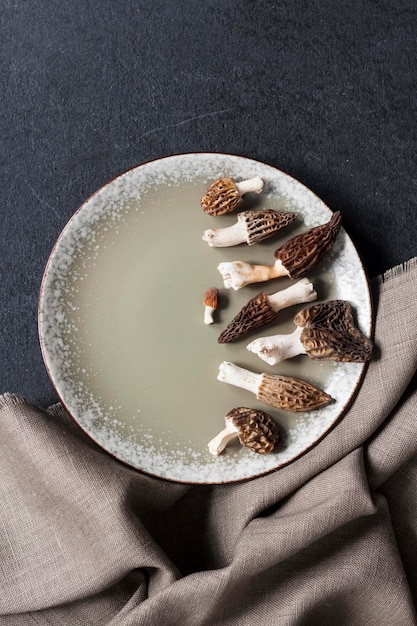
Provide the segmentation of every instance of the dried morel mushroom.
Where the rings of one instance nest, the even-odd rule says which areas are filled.
[[[234,341],[243,335],[267,324],[273,321],[277,316],[280,310],[296,304],[314,301],[318,297],[311,282],[307,279],[301,279],[301,280],[287,288],[270,295],[261,292],[251,299],[232,320],[218,338],[218,343],[228,343]]]
[[[296,378],[264,373],[258,374],[229,362],[223,361],[219,369],[218,380],[241,388],[254,393],[259,400],[277,408],[292,412],[310,411],[324,406],[332,402],[333,398],[322,390],[309,383]]]
[[[331,248],[341,227],[341,215],[338,211],[332,217],[328,223],[313,228],[289,240],[274,253],[276,260],[274,265],[253,265],[244,261],[223,262],[218,265],[218,269],[222,276],[225,287],[237,290],[249,284],[267,281],[277,277],[287,276],[293,279],[299,278],[315,267]]]
[[[240,182],[235,182],[231,177],[226,177],[217,180],[211,184],[209,188],[201,199],[201,205],[204,212],[210,215],[217,216],[232,212],[243,202],[243,195],[250,192],[261,193],[263,189],[263,181],[258,177],[251,178]]]
[[[204,231],[202,238],[207,242],[210,247],[231,247],[242,243],[246,243],[250,246],[254,245],[272,236],[296,220],[296,214],[291,212],[277,211],[270,209],[264,210],[250,210],[240,212],[237,216],[237,222],[231,226],[218,229],[209,229]]]
[[[340,230],[342,218],[340,212],[335,212],[328,223],[315,227],[289,240],[274,253],[277,262],[281,262],[282,266],[291,278],[295,279],[300,277],[312,269],[319,263],[332,247]]]
[[[371,359],[374,344],[356,327],[352,307],[349,302],[342,300],[334,300],[321,304],[300,311],[294,318],[295,324],[303,329],[300,338],[308,356],[314,359],[323,359],[350,362],[365,362]]]
[[[219,291],[216,287],[212,287],[207,290],[204,295],[203,301],[204,309],[204,323],[208,325],[214,323],[214,318],[213,316],[214,312],[218,307],[218,303]]]
[[[286,335],[277,335],[259,338],[250,343],[247,347],[249,351],[253,352],[270,365],[274,365],[286,359],[301,354],[307,354],[311,359],[320,360],[331,360],[343,362],[366,362],[372,358],[373,344],[357,327],[354,320],[352,307],[347,301],[339,300],[334,300],[314,305],[296,314],[294,320],[297,327],[293,333]]]
[[[238,437],[241,444],[247,447],[254,452],[260,454],[269,454],[276,451],[280,442],[279,434],[277,426],[273,418],[268,414],[262,411],[244,407],[238,407],[230,411],[225,418],[225,428],[207,444],[211,454],[216,455],[220,455],[229,442],[234,438]]]

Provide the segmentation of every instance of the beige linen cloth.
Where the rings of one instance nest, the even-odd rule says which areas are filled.
[[[8,393],[0,398],[1,457],[0,474],[0,624],[8,626],[44,625],[63,626],[201,626],[283,626],[346,625],[405,626],[416,624],[415,603],[417,596],[417,392],[416,385],[417,345],[416,319],[417,295],[417,258],[374,281],[376,359],[372,360],[357,398],[343,419],[315,448],[287,467],[263,477],[236,484],[217,486],[188,486],[146,477],[116,462],[84,438],[58,405],[46,412]]]

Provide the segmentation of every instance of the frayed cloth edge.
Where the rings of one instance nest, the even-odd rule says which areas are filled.
[[[6,408],[12,406],[26,404],[26,400],[22,397],[16,394],[8,392],[4,392],[6,393],[0,394],[0,408]]]
[[[414,257],[392,268],[391,268],[384,273],[376,277],[375,281],[379,286],[384,284],[394,278],[402,275],[413,270],[417,269],[417,257]]]
[[[4,408],[9,408],[13,406],[30,405],[34,406],[32,403],[23,397],[17,394],[9,392],[5,392],[0,395],[0,410]],[[58,402],[45,409],[41,407],[41,410],[52,414],[53,415],[62,415],[65,411],[61,403]]]

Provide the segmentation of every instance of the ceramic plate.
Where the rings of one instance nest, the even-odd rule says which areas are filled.
[[[263,288],[268,294],[287,287],[292,281],[283,278],[233,291],[225,290],[217,267],[220,261],[239,260],[273,265],[273,253],[288,237],[330,220],[331,210],[304,185],[275,168],[247,158],[223,154],[199,153],[173,156],[140,165],[107,184],[83,204],[63,230],[51,254],[42,283],[39,308],[39,328],[42,351],[51,380],[70,415],[97,444],[120,461],[151,475],[175,481],[194,483],[225,483],[251,478],[280,468],[302,454],[323,437],[342,415],[359,386],[364,370],[363,364],[318,362],[301,355],[271,368],[245,348],[254,335],[232,344],[218,344],[217,337],[225,326],[249,299]],[[201,238],[204,229],[229,226],[236,221],[236,214],[212,218],[200,209],[200,199],[210,183],[223,175],[241,180],[259,175],[266,183],[261,196],[247,195],[244,207],[262,207],[297,212],[297,222],[266,242],[250,247],[244,244],[231,248],[210,248]],[[323,388],[337,401],[321,410],[292,414],[262,405],[252,393],[216,380],[220,362],[229,361],[256,372],[279,373],[302,378]],[[318,302],[340,297],[353,305],[359,327],[367,336],[371,335],[371,304],[367,280],[353,243],[342,228],[331,252],[309,276],[318,293]],[[265,456],[257,455],[233,441],[222,455],[213,458],[206,445],[224,426],[224,415],[236,406],[247,406],[267,410],[278,423],[282,440],[278,453]],[[203,294],[209,287],[219,287],[221,305],[213,325],[203,324]],[[254,336],[293,331],[293,315],[307,304],[282,311],[277,321]]]

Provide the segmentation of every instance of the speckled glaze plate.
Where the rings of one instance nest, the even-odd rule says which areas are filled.
[[[218,344],[216,339],[225,326],[251,297],[263,289],[270,294],[292,283],[282,278],[235,291],[225,290],[217,267],[220,261],[239,260],[273,265],[273,253],[287,238],[330,219],[331,210],[305,186],[275,168],[247,158],[223,154],[199,153],[172,156],[140,165],[108,183],[83,204],[63,230],[49,258],[41,288],[39,308],[39,330],[41,346],[48,373],[65,407],[81,429],[109,454],[140,471],[165,479],[190,483],[226,483],[259,476],[288,464],[316,444],[343,415],[362,381],[364,364],[320,362],[301,356],[271,367],[245,349],[253,337],[293,331],[293,315],[307,304],[284,310],[273,324],[233,344]],[[206,228],[230,226],[237,216],[208,217],[200,208],[200,199],[210,183],[223,175],[241,180],[259,175],[266,183],[261,196],[245,196],[244,208],[261,207],[297,212],[298,221],[268,241],[252,247],[210,248],[200,237]],[[252,393],[216,380],[221,361],[230,361],[255,372],[274,372],[302,378],[325,389],[337,401],[318,411],[290,414],[261,404]],[[366,276],[353,244],[342,227],[333,249],[309,276],[318,293],[318,302],[341,297],[353,305],[359,327],[369,337],[372,329],[371,301]],[[277,421],[281,435],[281,447],[274,455],[257,455],[235,441],[230,443],[222,455],[215,457],[208,452],[207,444],[223,427],[226,413],[239,405],[267,410]],[[213,325],[203,324],[203,294],[209,287],[219,287],[221,305]]]

